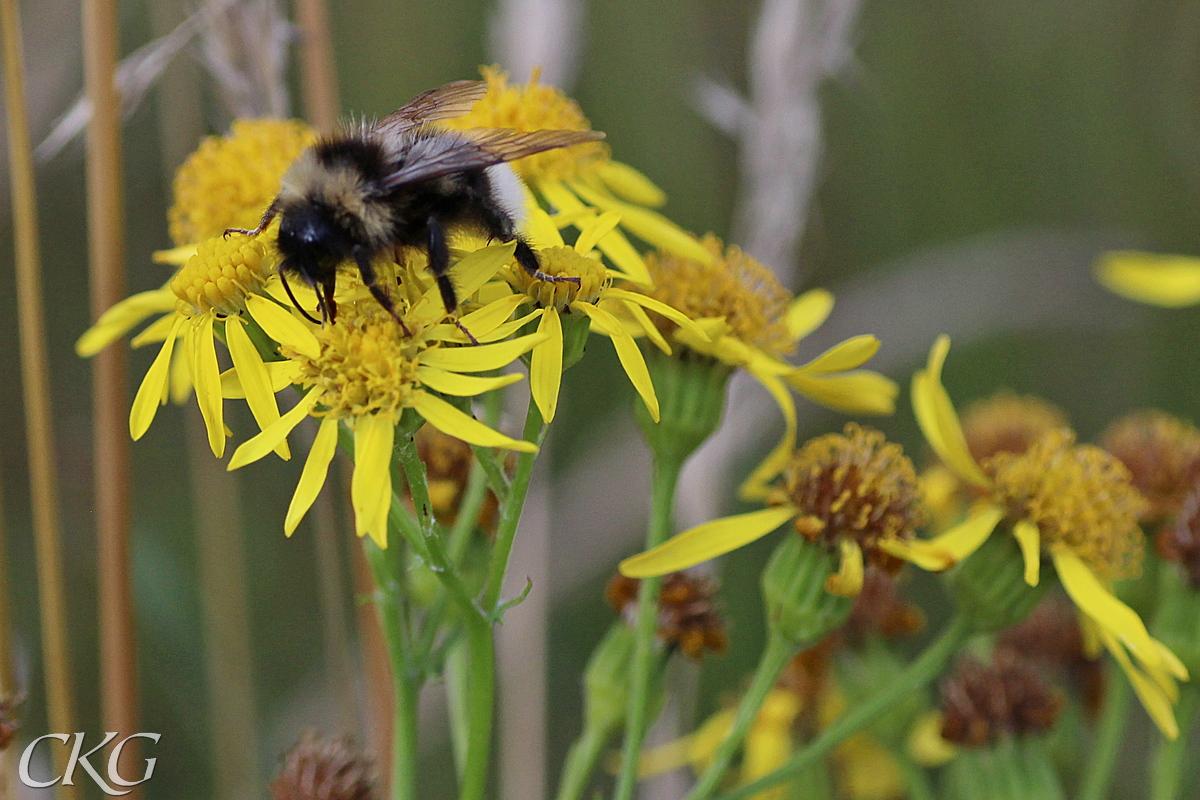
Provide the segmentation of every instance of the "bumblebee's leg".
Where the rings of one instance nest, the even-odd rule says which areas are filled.
[[[360,246],[355,246],[351,252],[359,269],[362,279],[372,295],[379,303],[399,324],[406,337],[412,334],[396,311],[391,298],[378,284],[377,277],[369,253]]]
[[[321,321],[310,315],[301,305],[295,296],[291,288],[281,264],[278,270],[278,274],[287,294],[293,305],[306,319],[316,324],[321,324]],[[318,292],[319,311],[324,312],[323,304],[320,301],[320,296]]]
[[[252,230],[233,228],[225,229],[223,236],[227,238],[230,233],[238,233],[245,234],[249,236],[255,236],[261,233],[265,229],[278,213],[276,205],[276,201],[272,201],[264,213],[257,227]]]
[[[428,265],[433,274],[443,301],[444,306],[448,314],[453,315],[458,307],[457,294],[448,274],[450,266],[450,254],[444,231],[435,217],[430,217],[427,223],[428,233],[427,241],[428,249]],[[452,317],[452,321],[458,329],[464,333],[472,344],[480,344],[475,336],[456,319]]]
[[[536,254],[524,239],[516,236],[516,246],[514,255],[519,264],[533,277],[551,283],[568,282],[580,285],[580,278],[572,276],[553,276],[542,272]]]
[[[334,294],[336,282],[336,272],[331,272],[322,280],[322,287],[327,320],[332,324],[336,318],[337,306],[334,298]]]

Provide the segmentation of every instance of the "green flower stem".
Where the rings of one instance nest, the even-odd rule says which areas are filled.
[[[731,729],[714,754],[711,761],[688,796],[685,800],[702,800],[710,796],[724,776],[779,675],[796,651],[795,645],[780,634],[770,634],[751,683],[740,702]]]
[[[635,642],[624,745],[615,794],[616,800],[631,800],[636,786],[641,750],[650,721],[650,709],[653,699],[651,689],[655,663],[655,641],[658,617],[657,608],[662,578],[643,579],[639,588],[635,627]],[[674,457],[665,455],[665,449],[658,449],[654,459],[650,522],[647,534],[646,549],[659,545],[669,537],[673,526],[673,508],[676,488],[685,456]]]
[[[1179,721],[1180,734],[1174,741],[1161,737],[1152,761],[1151,772],[1151,800],[1179,800],[1186,776],[1187,757],[1190,750],[1190,731],[1193,725],[1200,702],[1200,691],[1189,684],[1181,688],[1179,701],[1176,708],[1176,716]]]
[[[377,602],[384,632],[392,671],[394,700],[393,717],[393,743],[391,783],[393,800],[416,800],[417,751],[418,739],[417,700],[420,689],[420,678],[413,674],[409,660],[409,631],[406,622],[403,581],[405,573],[401,548],[397,546],[382,550],[371,540],[363,543],[377,586]]]
[[[1132,690],[1124,675],[1109,666],[1107,684],[1110,688],[1105,699],[1104,707],[1097,731],[1078,796],[1079,800],[1103,800],[1107,797],[1125,733],[1125,726],[1128,719]]]
[[[586,726],[581,734],[571,747],[566,758],[556,800],[581,800],[588,784],[589,779],[606,748],[613,732],[612,728],[601,728],[597,726]]]
[[[873,696],[850,710],[819,735],[807,746],[794,755],[786,765],[743,787],[721,796],[721,800],[740,800],[754,795],[796,776],[831,752],[834,748],[882,715],[908,695],[930,682],[973,632],[973,625],[963,613],[958,612],[941,636],[887,686]]]

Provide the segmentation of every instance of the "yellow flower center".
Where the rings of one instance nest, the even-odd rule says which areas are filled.
[[[1007,509],[1012,516],[1033,522],[1041,532],[1043,543],[1064,545],[1086,562],[1101,579],[1110,580],[1134,576],[1140,568],[1143,537],[1136,521],[1146,503],[1131,483],[1129,472],[1116,457],[1095,446],[1075,444],[1073,432],[1061,429],[1043,436],[1023,454],[999,453],[984,461],[981,465],[994,481],[992,500]]]
[[[724,317],[730,327],[730,335],[771,355],[780,356],[794,352],[795,343],[783,318],[793,298],[769,269],[734,246],[725,247],[715,235],[707,234],[700,244],[715,256],[709,265],[662,251],[648,254],[645,259],[655,286],[646,293],[677,309],[692,319]],[[665,335],[674,331],[675,323],[654,315]]]
[[[416,376],[416,349],[419,345],[405,336],[399,324],[372,298],[340,305],[335,323],[326,325],[315,333],[321,346],[319,356],[315,359],[285,350],[287,355],[301,364],[300,383],[305,386],[319,386],[323,391],[322,401],[314,414],[338,419],[378,414],[397,416],[408,403],[409,396],[419,388]]]
[[[972,403],[963,411],[962,424],[969,451],[976,461],[980,461],[999,452],[1023,453],[1045,433],[1067,427],[1066,417],[1059,409],[1042,399],[1030,396],[1020,396],[1010,392],[1000,392],[992,397]]]
[[[841,434],[828,434],[811,440],[796,452],[783,477],[784,485],[773,501],[795,505],[803,515],[795,521],[797,530],[811,540],[823,539],[832,546],[845,537],[851,537],[877,566],[895,569],[899,563],[874,547],[880,539],[908,538],[924,520],[915,468],[899,445],[887,442],[882,433],[849,422]]]
[[[234,121],[227,136],[208,136],[176,172],[173,185],[174,203],[168,213],[170,234],[177,246],[198,242],[218,235],[228,228],[253,229],[278,192],[283,174],[297,156],[317,139],[315,132],[304,123],[296,120],[251,119]]]
[[[1113,423],[1102,436],[1101,446],[1120,460],[1130,471],[1133,484],[1148,501],[1145,520],[1164,521],[1175,514],[1200,475],[1200,430],[1178,418],[1161,411],[1146,410],[1133,413]]]
[[[594,304],[598,301],[606,283],[606,274],[603,264],[596,259],[582,255],[572,248],[564,246],[555,246],[538,250],[538,258],[542,271],[549,276],[579,278],[579,284],[568,281],[550,282],[531,276],[522,268],[513,268],[508,280],[516,291],[528,295],[540,306],[545,308],[554,307],[564,312],[571,303],[577,301]]]
[[[222,316],[239,313],[245,309],[245,300],[250,293],[259,291],[275,269],[274,259],[268,257],[265,245],[243,236],[226,238],[219,236],[202,241],[195,253],[171,280],[170,287],[179,300],[177,307],[180,313],[191,316],[211,313]]]
[[[481,71],[489,89],[467,115],[443,122],[445,126],[452,129],[487,128],[511,128],[519,131],[552,130],[591,130],[591,125],[579,106],[559,89],[539,84],[536,70],[527,84],[508,84],[508,74],[496,67],[484,67]],[[573,178],[591,163],[609,160],[609,148],[601,142],[590,142],[548,151],[511,162],[519,174],[527,180],[542,178],[557,180]]]

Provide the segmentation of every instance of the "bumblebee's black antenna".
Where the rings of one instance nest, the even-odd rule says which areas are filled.
[[[279,276],[285,289],[286,293],[296,309],[307,319],[315,324],[323,324],[318,320],[305,311],[294,294],[287,280],[285,272],[281,263],[278,272]],[[318,301],[323,312],[324,306],[320,299],[320,296],[318,292]]]

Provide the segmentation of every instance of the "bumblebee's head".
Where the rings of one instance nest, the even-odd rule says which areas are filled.
[[[327,209],[315,202],[293,204],[282,211],[277,246],[284,259],[285,268],[302,274],[312,280],[320,280],[325,272],[336,267],[337,263],[347,257],[352,246],[349,236],[336,223]]]

